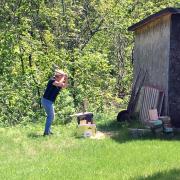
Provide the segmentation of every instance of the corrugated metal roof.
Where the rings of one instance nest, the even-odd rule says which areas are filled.
[[[137,23],[134,24],[128,28],[128,31],[134,31],[144,25],[156,19],[161,17],[162,16],[169,14],[180,14],[180,10],[179,8],[175,8],[169,7],[170,8],[166,8],[154,14],[153,14],[142,20]]]

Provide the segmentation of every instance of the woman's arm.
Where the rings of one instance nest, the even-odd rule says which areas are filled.
[[[53,85],[57,87],[63,87],[64,85],[65,77],[64,76],[59,80],[61,81],[56,81],[56,79],[53,83]]]
[[[67,88],[68,84],[68,76],[66,75],[65,75],[64,80],[63,84],[64,83],[62,87],[63,88]]]

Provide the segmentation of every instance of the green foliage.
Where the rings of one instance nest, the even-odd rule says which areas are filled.
[[[28,1],[20,0],[1,0],[0,5],[0,81],[0,124],[13,125],[21,122],[26,123],[31,121],[36,122],[41,120],[44,114],[42,108],[40,108],[40,101],[49,77],[53,74],[52,66],[54,63],[69,74],[69,86],[68,90],[61,93],[61,98],[57,101],[60,106],[56,107],[57,115],[61,122],[68,122],[70,114],[79,111],[87,110],[92,111],[104,111],[115,106],[119,108],[119,105],[126,104],[130,93],[132,76],[131,54],[133,43],[133,35],[127,31],[128,26],[163,8],[171,6],[178,7],[179,3],[175,0],[163,0],[159,1],[151,0],[150,1],[142,0],[135,1],[131,0],[124,0],[120,2],[115,0],[104,1],[88,0],[83,1],[57,0],[50,1],[44,0],[32,0]]]
[[[59,124],[66,124],[72,120],[71,115],[73,115],[75,111],[73,102],[73,98],[70,95],[69,91],[67,90],[63,90],[60,94],[55,104],[56,112],[57,112],[56,115],[56,123]]]

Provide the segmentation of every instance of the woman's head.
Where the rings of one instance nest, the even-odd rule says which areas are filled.
[[[54,76],[57,81],[61,80],[62,78],[66,76],[66,73],[64,71],[60,70],[55,70],[55,75]]]

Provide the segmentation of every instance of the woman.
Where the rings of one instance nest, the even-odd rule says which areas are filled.
[[[53,77],[49,80],[45,91],[41,101],[47,115],[46,121],[45,125],[44,136],[52,134],[51,129],[51,125],[55,115],[54,112],[54,107],[53,105],[55,101],[57,96],[61,90],[62,88],[66,88],[67,86],[67,78],[68,80],[67,74],[66,74],[61,70],[56,70],[55,73],[54,77]]]

